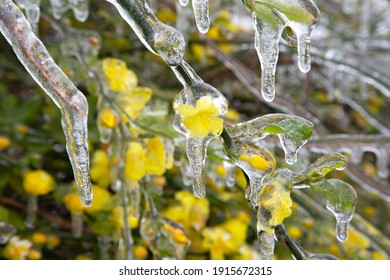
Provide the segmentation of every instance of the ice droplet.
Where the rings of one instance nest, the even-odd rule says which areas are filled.
[[[209,11],[209,1],[207,0],[192,0],[192,4],[198,31],[204,34],[208,32],[210,26]]]
[[[64,0],[50,0],[51,5],[52,9],[52,13],[54,18],[58,20],[61,19],[61,18],[63,14],[68,8],[68,3]]]
[[[336,236],[339,241],[344,242],[348,239],[348,225],[352,218],[352,214],[349,212],[341,213],[337,213],[335,212],[335,208],[331,202],[327,201],[326,208],[330,211],[335,215],[336,221]]]
[[[80,199],[84,206],[90,206],[92,202],[92,192],[89,174],[89,158],[87,142],[87,126],[88,104],[85,97],[75,86],[53,60],[43,44],[32,31],[26,19],[19,9],[10,0],[0,1],[0,18],[5,20],[0,20],[0,30],[12,47],[18,58],[33,78],[50,97],[60,109],[62,114],[62,126],[65,134],[67,151],[72,165],[74,176],[79,188]]]
[[[78,21],[83,22],[88,18],[89,12],[89,5],[88,0],[69,0],[69,2],[71,5],[72,11],[73,9],[74,16]]]
[[[275,76],[277,63],[279,55],[279,44],[281,37],[285,24],[278,20],[276,30],[268,25],[266,22],[257,17],[255,13],[253,13],[254,24],[255,30],[255,47],[260,61],[261,67],[261,90],[263,98],[270,103],[275,97]]]
[[[150,241],[154,240],[157,236],[159,223],[158,218],[156,214],[156,209],[154,209],[154,206],[149,197],[150,196],[145,193],[144,192],[145,198],[145,205],[144,212],[141,219],[140,226],[140,234],[142,238],[148,241]]]

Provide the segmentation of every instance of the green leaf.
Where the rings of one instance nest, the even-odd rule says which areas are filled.
[[[312,135],[314,126],[311,122],[302,121],[301,119],[294,118],[291,118],[280,121],[277,125],[278,126],[288,135],[294,140],[298,141],[299,140],[305,140],[309,139]]]

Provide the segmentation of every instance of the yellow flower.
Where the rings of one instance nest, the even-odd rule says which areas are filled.
[[[21,240],[19,237],[15,236],[13,238],[12,236],[10,240],[7,244],[3,249],[2,251],[4,259],[5,258],[11,260],[22,260],[26,259],[28,253],[32,245],[31,241],[25,240]]]
[[[102,150],[96,150],[93,155],[92,160],[91,169],[90,171],[91,179],[99,185],[99,186],[106,187],[110,184],[111,180],[110,165],[110,160],[106,152]]]
[[[145,163],[146,173],[150,174],[151,175],[162,175],[165,171],[166,155],[164,147],[164,144],[161,138],[157,137],[146,140],[146,154]]]
[[[16,129],[18,133],[23,134],[27,134],[29,130],[29,127],[23,124],[19,124],[21,125],[17,125]]]
[[[302,237],[302,232],[299,228],[295,226],[292,226],[287,228],[287,231],[292,238],[297,239],[301,237]]]
[[[101,126],[107,128],[112,128],[116,127],[118,123],[118,119],[115,112],[114,113],[112,109],[105,107],[107,108],[103,108],[99,113],[98,121]]]
[[[122,229],[124,228],[124,211],[123,207],[119,206],[114,208],[112,214],[112,218],[113,222],[117,228]],[[129,210],[131,208],[128,208],[128,217],[129,225],[131,229],[137,228],[139,225],[139,218],[132,215]]]
[[[228,109],[228,110],[226,114],[226,118],[232,121],[238,122],[239,120],[240,122],[241,117],[239,113],[239,112],[235,111],[237,110],[232,109]]]
[[[146,173],[145,162],[146,155],[141,143],[135,142],[131,142],[128,147],[126,155],[125,164],[125,173],[126,177],[127,177],[134,182],[136,182],[142,178]]]
[[[23,186],[25,191],[30,194],[39,195],[44,195],[48,193],[53,190],[55,184],[54,180],[50,174],[43,170],[36,170],[34,171],[29,171],[24,174],[23,179]]]
[[[164,225],[164,230],[168,232],[171,236],[173,241],[176,243],[185,244],[189,242],[190,242],[190,240],[184,231],[180,228],[176,228],[167,223],[165,224]]]
[[[147,248],[143,246],[137,245],[138,246],[134,246],[134,255],[136,259],[143,260],[147,258],[149,254]]]
[[[1,136],[0,137],[0,151],[3,150],[7,149],[10,145],[11,142],[10,141],[7,137]]]
[[[152,89],[145,87],[134,87],[136,88],[129,89],[116,96],[117,103],[121,105],[124,111],[133,119],[137,118],[140,114],[151,97],[153,92],[152,93]],[[128,119],[127,116],[121,113],[121,120],[127,123]]]
[[[209,212],[209,204],[208,200],[196,198],[191,192],[187,191],[180,191],[175,194],[175,198],[179,201],[179,205],[171,206],[163,212],[163,216],[167,217],[168,219],[172,220],[186,228],[189,233],[191,228],[192,228],[198,231],[205,227],[208,218]]]
[[[189,130],[191,137],[200,138],[207,137],[210,133],[216,135],[216,136],[221,134],[223,129],[223,119],[219,117],[221,113],[220,109],[215,105],[212,98],[208,96],[202,96],[196,103],[196,107],[186,104],[182,104],[177,107],[177,112],[182,118],[182,122],[186,129]]]
[[[267,170],[269,167],[269,162],[264,158],[260,156],[256,155],[252,156],[242,155],[239,158],[239,160],[244,161],[248,163],[252,166],[252,168],[263,171]]]
[[[48,240],[46,234],[42,232],[34,232],[31,237],[31,241],[35,244],[40,245],[44,245],[47,241]]]
[[[59,245],[60,243],[60,239],[56,236],[52,235],[48,237],[47,242],[47,243],[50,248],[53,248]]]
[[[72,213],[79,212],[83,212],[85,209],[85,207],[81,204],[78,193],[74,192],[70,192],[64,196],[63,201],[66,208]]]
[[[282,184],[276,183],[277,184],[267,185],[262,188],[260,192],[260,205],[258,215],[259,216],[258,223],[258,228],[272,235],[275,227],[283,222],[285,218],[289,217],[292,213],[292,201],[290,195],[290,191],[285,189]]]
[[[238,218],[233,218],[235,219],[230,219],[221,225],[214,227],[210,227],[206,228],[202,231],[202,235],[204,238],[202,243],[204,248],[210,250],[210,258],[214,260],[220,260],[224,259],[226,255],[229,255],[237,253],[242,245],[245,241],[247,233],[248,225]]]
[[[138,80],[136,74],[132,71],[128,69],[125,62],[121,60],[113,58],[107,58],[102,61],[102,67],[103,73],[109,82],[110,89],[114,91],[124,92],[129,89],[137,86]]]
[[[143,87],[137,87],[138,81],[136,74],[132,71],[128,69],[125,62],[121,60],[113,58],[107,58],[102,61],[102,68],[104,76],[108,80],[110,89],[119,93],[115,97],[116,102],[122,107],[126,114],[120,113],[121,121],[128,122],[127,114],[133,119],[137,118],[146,104],[150,99],[153,91],[149,88]]]
[[[93,185],[92,187],[93,197],[93,202],[91,206],[87,208],[85,208],[85,211],[92,214],[98,212],[103,208],[106,203],[110,198],[111,195],[110,194],[107,190],[101,187]]]
[[[131,142],[127,150],[125,168],[125,174],[131,181],[136,182],[140,179],[147,174],[152,175],[161,175],[165,172],[166,168],[166,153],[164,148],[164,144],[161,138],[156,137],[154,138],[147,139],[144,141],[146,146],[145,149],[142,144],[138,142]]]
[[[42,258],[42,254],[41,251],[40,251],[36,249],[31,249],[28,253],[26,257],[28,258],[26,259],[33,260],[40,260]]]

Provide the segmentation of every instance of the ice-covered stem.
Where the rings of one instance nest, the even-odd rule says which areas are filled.
[[[327,254],[315,254],[309,253],[302,248],[287,232],[283,224],[281,224],[275,228],[275,234],[278,241],[284,243],[288,248],[291,252],[293,256],[296,260],[337,260],[337,258],[331,255]]]
[[[44,45],[35,35],[32,31],[30,26],[23,14],[11,0],[0,0],[0,30],[14,50],[18,58],[33,78],[52,99],[60,109],[62,114],[62,124],[66,139],[66,147],[72,166],[75,178],[79,188],[80,199],[84,206],[90,206],[92,202],[92,192],[89,174],[89,158],[87,142],[87,126],[88,104],[85,97],[69,79],[53,60]]]
[[[159,21],[145,0],[106,0],[113,4],[118,10],[123,19],[128,23],[144,45],[153,53],[159,55],[169,66],[176,66],[180,64],[183,59],[184,55],[185,44],[183,36],[178,30]]]

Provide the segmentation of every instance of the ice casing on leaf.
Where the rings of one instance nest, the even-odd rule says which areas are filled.
[[[279,49],[278,46],[284,27],[288,26],[293,30],[297,38],[298,60],[298,65],[300,70],[305,73],[310,70],[310,40],[311,32],[318,22],[320,14],[318,9],[312,0],[242,0],[253,15],[255,31],[255,46],[260,60],[262,72],[262,95],[266,101],[273,101],[275,94],[275,75]]]
[[[326,208],[333,213],[336,219],[336,236],[339,241],[343,242],[348,239],[348,225],[352,218],[357,202],[357,195],[355,191],[352,186],[345,182],[337,179],[330,179],[325,182],[323,189],[317,190],[324,193],[327,198]]]
[[[80,199],[84,206],[90,206],[92,202],[92,192],[89,174],[89,158],[87,142],[87,126],[88,104],[85,97],[68,78],[52,59],[44,45],[35,35],[32,31],[30,25],[20,10],[14,4],[11,0],[5,0],[0,2],[0,30],[12,47],[18,58],[33,78],[44,90],[51,98],[60,109],[62,114],[62,124],[66,139],[66,147],[72,166],[75,178],[79,188]]]
[[[297,154],[299,150],[310,138],[313,132],[314,127],[313,123],[305,119],[296,116],[285,114],[270,114],[248,121],[232,125],[226,125],[225,128],[230,136],[233,138],[247,138],[255,140],[262,139],[271,134],[276,135],[279,137],[282,147],[285,153],[285,159],[288,164],[294,164],[297,160]]]
[[[245,194],[246,198],[250,201],[252,207],[256,208],[259,204],[258,196],[262,186],[262,180],[265,175],[270,174],[275,170],[276,164],[275,160],[271,152],[257,141],[249,140],[248,138],[238,139],[233,139],[224,131],[222,135],[224,142],[226,153],[231,160],[245,172],[249,179],[249,185],[246,189]]]
[[[347,159],[344,155],[337,153],[332,153],[334,154],[329,154],[321,157],[314,162],[308,169],[299,174],[294,174],[293,179],[293,183],[295,188],[299,188],[303,186],[309,186],[313,188],[317,188],[322,186],[324,182],[324,179],[327,174],[333,170],[344,170],[347,164]]]

